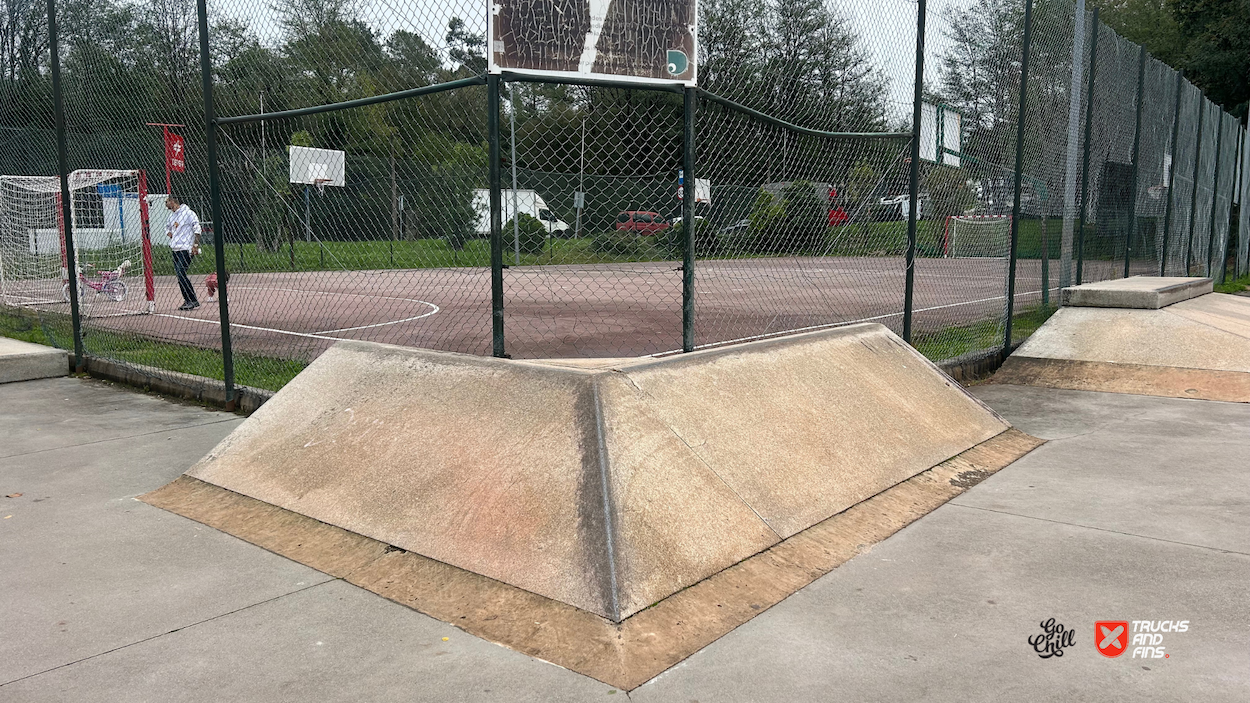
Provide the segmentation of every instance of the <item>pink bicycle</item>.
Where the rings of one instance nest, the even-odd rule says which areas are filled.
[[[127,270],[133,263],[127,258],[117,269],[101,271],[93,278],[89,278],[79,267],[78,271],[79,295],[80,301],[85,299],[88,289],[94,290],[97,295],[103,295],[108,299],[115,302],[121,302],[126,298],[128,290],[125,282],[121,280]],[[70,287],[68,281],[63,284],[63,297],[66,303],[70,301]],[[88,269],[96,269],[92,264],[85,264]]]

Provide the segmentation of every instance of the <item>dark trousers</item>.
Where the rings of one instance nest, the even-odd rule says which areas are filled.
[[[191,265],[192,255],[190,251],[183,251],[175,250],[172,251],[175,270],[180,290],[185,302],[198,302],[197,296],[191,283],[187,275],[187,271]]]

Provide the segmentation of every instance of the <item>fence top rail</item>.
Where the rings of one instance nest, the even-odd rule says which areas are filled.
[[[360,107],[474,86],[486,85],[486,75],[478,75],[467,78],[426,86],[345,101],[275,112],[228,117],[220,117],[213,120],[219,125],[237,124],[288,119],[305,116]]]
[[[911,140],[912,132],[850,132],[828,131],[805,127],[788,122],[702,89],[698,89],[700,96],[710,101],[732,110],[740,112],[775,126],[813,136],[825,138],[851,139]]]

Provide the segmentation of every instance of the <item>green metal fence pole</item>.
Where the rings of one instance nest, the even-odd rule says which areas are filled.
[[[917,0],[916,46],[912,129],[910,159],[909,205],[907,243],[905,266],[905,291],[903,325],[903,339],[911,344],[913,336],[912,332],[914,303],[914,274],[919,210],[918,205],[919,197],[920,125],[922,118],[922,109],[924,66],[924,51],[926,12],[926,0]],[[940,163],[945,157],[940,151],[935,155]]]
[[[1005,331],[1003,348],[1001,354],[1004,359],[1011,350],[1015,287],[1023,173],[1024,139],[1027,118],[1027,104],[1028,70],[1032,37],[1032,24],[1033,0],[1026,0],[1019,93],[1019,108],[1017,122],[1016,155],[1012,217],[1010,228],[1009,269],[1007,283]]]
[[[1086,120],[1084,134],[1080,208],[1077,233],[1077,259],[1075,279],[1076,286],[1082,284],[1083,266],[1083,249],[1085,234],[1085,226],[1088,207],[1089,174],[1094,106],[1094,90],[1097,65],[1097,55],[1099,32],[1099,9],[1094,7],[1091,25],[1092,35],[1089,72],[1087,84],[1086,111]]]
[[[206,0],[197,0],[199,30],[200,60],[206,145],[205,156],[208,168],[210,199],[210,210],[213,226],[215,260],[218,283],[218,302],[223,358],[223,375],[226,397],[226,408],[233,410],[237,402],[234,384],[233,356],[228,301],[228,275],[226,269],[224,243],[225,225],[223,215],[217,149],[217,125],[215,113],[212,70]]]
[[[1193,239],[1196,225],[1196,209],[1198,190],[1198,180],[1202,142],[1202,132],[1206,109],[1205,98],[1199,98],[1199,116],[1196,140],[1196,147],[1193,171],[1189,229],[1186,251],[1185,266],[1185,276],[1189,276],[1192,264]]]
[[[697,196],[696,171],[695,121],[697,106],[696,87],[686,87],[683,94],[684,124],[683,151],[682,212],[684,236],[682,324],[683,352],[693,351],[695,347],[694,324],[694,282],[695,250],[697,239],[696,233],[695,202]]]
[[[1132,180],[1130,188],[1130,204],[1129,221],[1125,237],[1125,252],[1123,277],[1129,277],[1131,266],[1131,252],[1132,238],[1135,233],[1138,190],[1138,180],[1140,156],[1141,128],[1144,99],[1144,78],[1147,54],[1145,46],[1141,45],[1139,55],[1139,70],[1136,100],[1136,108],[1135,127],[1131,166]]]
[[[1168,195],[1165,210],[1164,228],[1160,256],[1159,276],[1166,276],[1168,248],[1174,204],[1174,191],[1175,175],[1178,165],[1176,157],[1179,133],[1178,135],[1183,91],[1183,75],[1182,71],[1176,71],[1176,99],[1170,144],[1171,164],[1169,170],[1167,186]]]
[[[1042,202],[1041,228],[1040,232],[1041,246],[1041,296],[1043,308],[1047,308],[1050,302],[1049,295],[1049,252],[1048,229],[1048,220],[1046,212],[1047,203]]]
[[[492,296],[492,336],[493,356],[506,358],[504,328],[502,226],[501,159],[500,114],[500,76],[491,74],[488,78],[488,124],[490,235],[491,286]]]
[[[59,42],[55,0],[48,0],[48,27],[58,167],[60,186],[60,213],[63,256],[69,295],[75,370],[82,371],[85,363],[79,301],[79,287],[73,229],[67,146],[66,123],[59,62]]]
[[[1210,219],[1208,252],[1205,276],[1214,279],[1213,271],[1215,256],[1214,248],[1216,241],[1216,207],[1218,199],[1218,193],[1220,178],[1220,167],[1223,131],[1223,114],[1221,110],[1217,115],[1216,127],[1217,137],[1215,151],[1215,164],[1212,189],[1211,214]]]
[[[1245,141],[1239,121],[1233,134],[1236,144],[1233,181],[1231,185],[1233,190],[1230,199],[1230,227],[1233,221],[1231,217],[1232,198],[1240,197],[1238,193],[1238,187],[1242,182],[1243,174],[1242,169],[1244,145]],[[1232,266],[1235,279],[1238,273],[1237,267],[1239,257],[1235,251]],[[1228,265],[1222,266],[1220,282],[1222,283],[1226,281]],[[1239,202],[1239,206],[1243,212],[1247,205],[1242,198]],[[1231,244],[1232,236],[1230,231],[1229,239]]]

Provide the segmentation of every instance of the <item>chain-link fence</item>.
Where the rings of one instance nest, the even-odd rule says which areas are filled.
[[[704,1],[698,4],[698,86],[507,73],[488,78],[487,6],[477,0],[417,4],[382,0],[217,0],[199,8],[189,0],[64,0],[48,6],[8,3],[0,25],[0,301],[0,326],[40,332],[49,342],[195,384],[200,377],[276,389],[337,339],[360,339],[468,353],[529,358],[661,354],[861,321],[883,322],[939,362],[1002,350],[1044,321],[1061,286],[1134,274],[1225,276],[1233,202],[1245,199],[1243,128],[1183,78],[1067,0],[971,0],[942,4],[829,0]],[[550,62],[585,29],[579,4],[527,4],[536,17],[551,14]],[[1243,274],[1250,232],[1244,214],[1230,264]],[[175,225],[189,222],[183,203],[201,220],[200,255]]]

